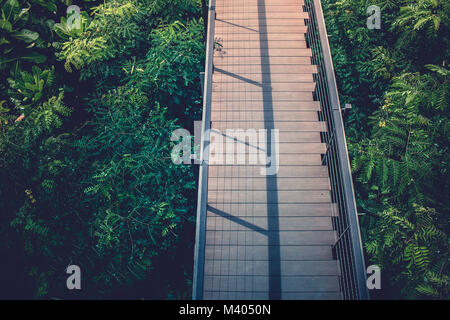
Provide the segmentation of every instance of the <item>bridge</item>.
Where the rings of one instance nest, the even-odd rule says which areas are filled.
[[[200,154],[199,186],[193,283],[193,299],[368,299],[364,260],[342,116],[324,19],[320,0],[209,0],[208,9],[202,131]]]

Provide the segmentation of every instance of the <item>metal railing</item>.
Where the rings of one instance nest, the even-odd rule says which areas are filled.
[[[196,229],[196,238],[194,252],[194,263],[193,280],[192,299],[197,300],[203,298],[203,281],[205,238],[205,231],[207,200],[208,178],[208,153],[204,152],[208,145],[210,140],[210,127],[212,91],[213,58],[214,52],[215,5],[216,0],[209,0],[206,45],[206,56],[204,77],[203,94],[203,106],[201,135],[200,156],[199,181],[198,188],[197,216]]]
[[[318,73],[314,75],[316,84],[315,99],[320,101],[321,109],[319,114],[320,120],[326,122],[327,131],[322,134],[323,141],[327,144],[327,151],[323,158],[323,164],[327,164],[331,183],[332,202],[336,204],[338,211],[333,219],[333,223],[338,237],[333,249],[336,258],[339,262],[341,271],[340,284],[344,299],[369,299],[366,283],[366,273],[357,212],[350,166],[341,109],[339,101],[332,59],[329,46],[327,32],[320,0],[304,0],[305,11],[309,13],[309,18],[306,22],[308,27],[306,37],[307,42],[312,51],[312,62],[318,67]]]

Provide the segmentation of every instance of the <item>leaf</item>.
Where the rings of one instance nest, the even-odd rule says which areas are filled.
[[[35,52],[31,52],[33,53],[30,53],[21,57],[20,58],[27,61],[37,63],[39,64],[45,62],[47,58],[45,55]]]
[[[13,31],[12,30],[12,26],[10,22],[6,20],[2,19],[1,21],[0,19],[0,29],[3,29],[9,32]]]
[[[2,17],[9,21],[13,20],[12,17],[18,13],[19,13],[20,9],[20,6],[18,0],[7,0],[6,2],[1,9],[2,15]]]
[[[45,0],[39,0],[37,1],[39,5],[47,9],[52,12],[56,12],[57,11],[57,7],[55,3],[51,1]]]
[[[19,40],[21,40],[27,43],[30,43],[37,40],[39,38],[39,34],[36,32],[26,29],[22,29],[21,31],[13,33],[12,36],[13,37]]]

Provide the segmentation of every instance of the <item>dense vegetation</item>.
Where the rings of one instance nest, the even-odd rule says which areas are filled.
[[[361,220],[363,238],[368,264],[377,264],[382,268],[382,293],[372,291],[372,297],[393,298],[427,298],[446,299],[450,298],[449,285],[449,197],[450,183],[448,170],[450,126],[448,121],[449,93],[449,25],[450,3],[444,0],[371,0],[324,0],[323,4],[342,103],[351,103],[353,108],[346,120],[346,130],[355,182],[359,211],[365,213]],[[381,8],[381,29],[367,29],[367,9],[372,4]]]
[[[109,297],[148,298],[184,297],[188,295],[191,264],[192,246],[193,204],[195,189],[193,166],[173,165],[170,158],[172,130],[179,127],[190,128],[194,118],[199,116],[201,95],[199,79],[204,51],[200,0],[110,0],[106,1],[34,0],[1,0],[0,5],[0,227],[1,284],[0,297],[69,298],[105,298]],[[80,265],[82,273],[82,291],[72,292],[66,289],[66,267],[71,264]],[[81,7],[81,16],[65,11],[71,3]]]

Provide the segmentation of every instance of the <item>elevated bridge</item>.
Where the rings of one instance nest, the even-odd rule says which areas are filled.
[[[366,276],[353,188],[341,111],[327,36],[320,0],[210,0],[208,10],[207,50],[204,86],[204,96],[193,292],[193,299],[367,299]]]

